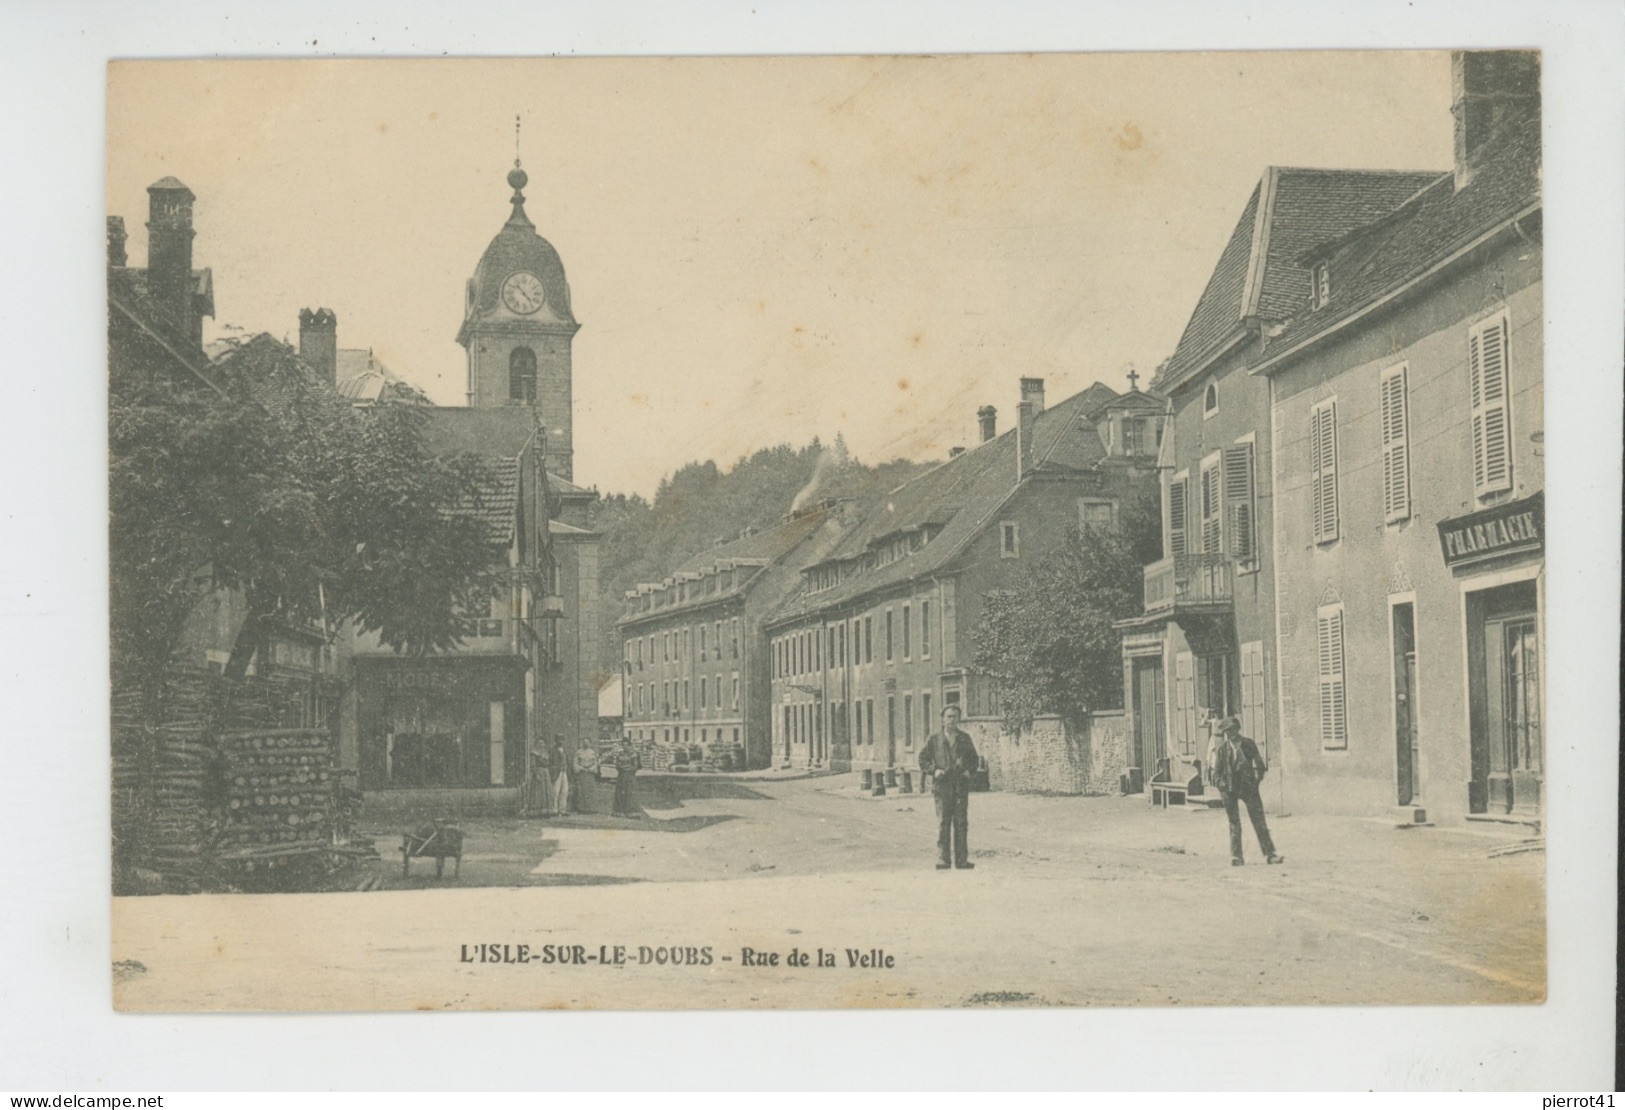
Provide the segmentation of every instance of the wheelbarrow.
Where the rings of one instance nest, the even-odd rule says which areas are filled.
[[[460,878],[460,866],[463,847],[463,831],[440,818],[431,823],[403,833],[402,851],[403,859],[403,877],[409,875],[412,858],[428,857],[435,859],[435,878],[442,878],[444,863],[448,857],[454,860],[454,878]]]

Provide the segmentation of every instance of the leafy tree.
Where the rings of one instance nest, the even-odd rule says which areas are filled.
[[[444,649],[459,642],[459,612],[487,604],[505,560],[479,516],[490,475],[484,462],[473,457],[435,458],[420,435],[427,412],[411,402],[357,409],[317,382],[290,347],[259,335],[221,361],[222,391],[177,378],[159,361],[116,357],[109,385],[111,630],[114,675],[148,682],[159,677],[181,642],[188,616],[201,597],[216,588],[241,591],[249,612],[227,671],[243,672],[271,619],[300,620],[321,614],[351,620],[396,650],[419,653]]]
[[[1155,503],[1149,498],[1123,505],[1117,529],[1087,528],[1070,530],[1065,543],[1024,570],[1010,589],[987,596],[982,623],[975,633],[975,665],[997,685],[1008,728],[1027,727],[1036,716],[1050,714],[1079,722],[1096,710],[1122,706],[1120,636],[1112,623],[1141,611],[1143,566],[1160,555],[1160,535]]]

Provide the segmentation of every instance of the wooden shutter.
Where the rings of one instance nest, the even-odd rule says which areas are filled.
[[[1474,328],[1469,335],[1469,367],[1475,496],[1511,489],[1511,434],[1508,402],[1507,321],[1504,313]]]
[[[1189,755],[1194,753],[1196,730],[1195,664],[1192,653],[1180,652],[1175,657],[1175,712],[1174,716],[1176,743],[1181,754]]]
[[[1264,667],[1262,642],[1255,641],[1241,645],[1240,657],[1241,667],[1241,698],[1240,719],[1243,733],[1257,741],[1262,753],[1265,749],[1266,723],[1264,716]]]
[[[1171,482],[1169,488],[1169,555],[1186,555],[1189,550],[1188,527],[1188,479],[1181,478]]]
[[[1199,491],[1202,535],[1202,551],[1213,555],[1223,552],[1221,480],[1220,466],[1216,463],[1202,469],[1200,477],[1201,486]]]
[[[1312,410],[1310,436],[1313,534],[1316,543],[1335,540],[1339,533],[1336,436],[1336,401],[1328,401]]]
[[[1238,562],[1249,563],[1257,559],[1254,519],[1254,470],[1253,443],[1245,443],[1225,448],[1223,455],[1224,481],[1224,501],[1228,517],[1230,553]]]
[[[1324,749],[1342,749],[1348,746],[1346,715],[1346,696],[1344,672],[1343,612],[1341,606],[1320,610],[1317,614],[1317,644],[1321,740]]]
[[[1409,478],[1407,372],[1404,364],[1386,371],[1379,384],[1383,491],[1385,523],[1405,519],[1410,515]]]

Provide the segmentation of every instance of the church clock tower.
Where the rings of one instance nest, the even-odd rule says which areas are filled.
[[[572,480],[572,340],[580,326],[571,313],[569,288],[557,250],[538,234],[525,212],[523,191],[529,179],[517,161],[506,179],[513,190],[511,216],[487,247],[467,285],[465,317],[456,339],[467,351],[467,404],[474,409],[524,405],[533,408],[546,437],[545,461],[548,472]]]

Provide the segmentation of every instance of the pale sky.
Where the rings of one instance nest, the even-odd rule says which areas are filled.
[[[713,458],[725,466],[756,447],[842,433],[859,459],[934,458],[975,440],[975,409],[993,403],[1003,429],[1014,416],[1019,376],[1043,376],[1052,402],[1101,381],[1122,390],[1130,364],[1147,377],[1173,346],[1252,188],[1267,165],[1445,170],[1451,155],[1449,55],[1443,53],[1304,52],[1269,54],[1053,55],[952,58],[593,59],[115,63],[109,78],[108,212],[126,217],[132,265],[145,264],[146,185],[173,174],[197,194],[195,264],[214,270],[217,332],[226,325],[296,340],[299,308],[325,306],[337,312],[341,347],[371,347],[386,365],[443,404],[463,404],[466,361],[456,341],[467,277],[507,216],[515,114],[522,116],[528,214],[562,256],[581,328],[574,345],[576,482],[606,491],[651,493],[663,475],[691,460]]]

